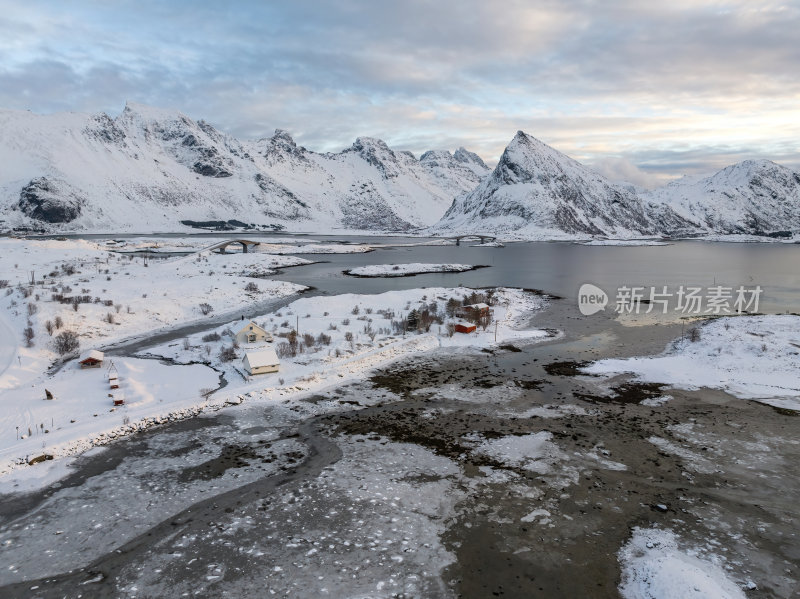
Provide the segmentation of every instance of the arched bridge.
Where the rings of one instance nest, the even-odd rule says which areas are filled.
[[[249,246],[256,246],[260,245],[260,242],[243,239],[233,239],[220,242],[204,248],[199,251],[217,251],[222,254],[226,253],[226,248],[231,245],[237,244],[241,244],[243,253],[248,253]]]
[[[447,239],[455,240],[457,246],[459,246],[462,240],[467,241],[473,240],[474,241],[480,240],[480,243],[493,242],[497,240],[496,236],[487,235],[481,234],[467,234],[463,235],[455,236],[451,237],[447,237]]]

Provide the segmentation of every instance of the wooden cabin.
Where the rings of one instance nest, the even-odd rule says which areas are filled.
[[[244,368],[249,375],[254,375],[278,372],[280,363],[274,348],[267,348],[259,350],[246,352],[242,362]]]
[[[455,332],[467,334],[475,332],[477,328],[475,324],[463,323],[455,323]]]
[[[455,309],[455,316],[472,319],[477,319],[481,317],[488,316],[490,313],[490,305],[483,303],[478,303],[476,304],[468,305]]]
[[[83,355],[79,361],[80,369],[95,368],[99,368],[103,365],[104,353],[97,350],[90,350],[85,354]]]
[[[272,342],[273,338],[271,334],[251,320],[246,325],[239,330],[235,335],[236,341],[241,344],[248,344],[266,342]]]

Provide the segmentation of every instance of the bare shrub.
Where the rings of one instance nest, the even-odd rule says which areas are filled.
[[[330,323],[328,329],[331,330],[337,330],[337,325]]]
[[[51,336],[52,336],[54,329],[53,323],[49,320],[48,320],[44,323],[44,327],[47,333]]]
[[[359,306],[355,305],[357,306],[354,306],[351,312],[351,314],[356,315],[358,315],[360,312]]]
[[[313,347],[315,344],[315,338],[312,334],[306,333],[305,332],[302,336],[303,342],[306,347]]]
[[[324,333],[320,333],[316,339],[316,343],[319,345],[323,345],[327,346],[330,345],[331,341],[331,336]]]
[[[58,354],[63,356],[78,351],[80,346],[78,335],[72,331],[65,330],[58,334],[54,339],[54,349]]]
[[[343,319],[341,323],[344,326],[348,326],[350,324],[350,320],[348,319]]]
[[[32,347],[33,345],[34,332],[33,328],[29,324],[23,331],[23,335],[26,343],[26,347]]]
[[[244,287],[245,291],[249,292],[253,292],[255,293],[259,292],[259,289],[256,283],[252,282],[248,282],[246,286]]]
[[[275,346],[276,355],[280,358],[287,358],[296,356],[296,350],[294,353],[289,343],[284,341]]]
[[[56,329],[60,329],[63,325],[63,321],[61,317],[60,316],[56,316],[54,320],[54,325]]]
[[[699,328],[700,327],[693,327],[693,328],[689,330],[689,339],[692,343],[697,342],[701,340],[701,332]]]
[[[0,280],[0,289],[3,289],[9,287],[9,280]]]
[[[199,308],[202,314],[206,315],[210,314],[213,310],[213,306],[205,302],[199,304]]]
[[[220,334],[216,332],[211,333],[203,336],[202,339],[203,342],[215,342],[220,340],[221,338]]]
[[[191,348],[190,343],[188,338],[184,338],[183,343],[183,349],[187,351]]]
[[[115,308],[116,313],[120,313],[120,312],[122,308],[122,304],[115,304],[114,308]]]
[[[38,307],[36,304],[32,303],[28,303],[27,306],[27,312],[28,316],[32,316],[38,312]]]
[[[104,321],[108,323],[109,324],[114,324],[115,320],[114,319],[114,314],[110,312],[108,312],[104,318]]]
[[[236,349],[232,346],[227,347],[223,347],[220,351],[218,356],[220,361],[224,363],[231,362],[237,358]]]

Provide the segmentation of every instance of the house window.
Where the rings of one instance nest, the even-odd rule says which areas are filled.
[[[247,337],[248,338],[248,342],[255,342],[256,340],[256,336],[254,333],[250,333]]]

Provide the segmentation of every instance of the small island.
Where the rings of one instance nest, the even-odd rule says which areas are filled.
[[[383,278],[415,276],[419,274],[464,272],[489,267],[487,265],[443,264],[420,263],[409,263],[405,264],[395,264],[371,265],[344,270],[343,273],[350,276],[368,278],[385,277]]]

